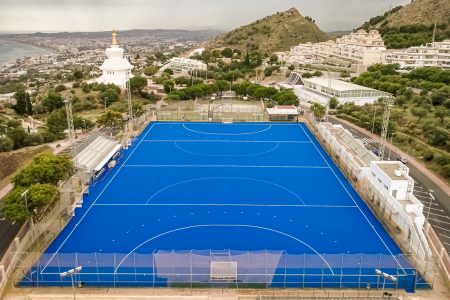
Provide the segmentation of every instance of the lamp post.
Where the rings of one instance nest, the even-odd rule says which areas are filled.
[[[60,274],[60,278],[62,279],[68,276],[70,276],[71,280],[72,287],[73,291],[73,299],[76,300],[76,291],[74,283],[74,279],[73,278],[75,275],[80,273],[82,269],[82,266],[78,266],[73,269],[71,269],[65,272],[61,273]]]
[[[391,134],[391,147],[392,145],[393,141],[393,137],[395,134],[395,132]],[[391,152],[391,148],[390,146],[389,149],[389,155],[388,160],[392,159],[390,158]]]
[[[26,207],[27,213],[30,213],[27,199],[27,195],[29,192],[28,188],[27,190],[26,190],[21,194],[21,198],[24,198],[25,205]],[[31,224],[34,225],[33,220],[32,216],[31,218],[30,216]]]
[[[429,192],[430,198],[430,200],[428,208],[426,220],[427,222],[427,226],[429,226],[429,217],[432,203],[435,199],[433,195],[430,193]]]
[[[106,114],[106,108],[107,108],[106,104],[107,104],[108,97],[105,97],[104,100],[104,111]]]
[[[382,270],[376,269],[375,270],[375,274],[380,277],[383,277],[382,294],[383,299],[385,295],[385,292],[384,294],[386,280],[388,280],[394,283],[396,283],[398,279],[397,278],[397,277],[391,275],[381,271]]]
[[[371,131],[373,135],[374,130],[375,120],[377,108],[375,105],[375,107],[373,119],[372,130]]]

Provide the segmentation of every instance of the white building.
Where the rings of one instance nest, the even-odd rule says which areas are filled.
[[[367,32],[362,29],[340,38],[335,41],[331,40],[319,43],[307,43],[292,47],[290,51],[279,55],[279,59],[292,64],[328,64],[347,67],[351,67],[356,72],[361,72],[366,70],[368,66],[379,63],[383,63],[385,59],[386,48],[383,40],[378,31],[374,30]]]
[[[411,47],[407,49],[388,51],[386,55],[386,62],[390,64],[399,64],[402,69],[410,68],[431,67],[440,67],[446,69],[450,69],[450,40],[446,40],[442,42],[429,43],[424,46]]]
[[[423,231],[425,219],[423,212],[424,205],[413,195],[414,183],[413,179],[409,175],[409,169],[402,163],[398,161],[379,161],[379,158],[365,148],[361,141],[356,139],[352,136],[351,132],[339,125],[333,125],[330,123],[319,123],[317,128],[319,135],[330,149],[336,159],[342,162],[344,172],[348,174],[351,179],[358,181],[362,185],[369,196],[369,200],[373,206],[378,207],[401,231],[402,238],[408,242],[408,252],[417,254],[421,259],[431,255],[431,251]]]
[[[101,77],[97,78],[97,83],[110,84],[114,84],[118,86],[123,90],[126,88],[126,83],[128,79],[134,76],[130,73],[133,67],[130,63],[124,56],[124,49],[119,47],[116,37],[116,33],[114,30],[112,33],[112,42],[111,47],[106,49],[106,53],[107,57],[103,63],[100,68],[103,73]]]
[[[336,79],[319,77],[315,77],[307,79],[302,79],[304,86],[295,86],[294,89],[295,94],[299,97],[300,101],[318,103],[325,105],[327,104],[330,98],[335,97],[340,104],[352,102],[356,105],[372,104],[373,103],[380,98],[390,96],[390,94],[385,92],[366,87]]]
[[[160,69],[160,71],[164,71],[166,69],[171,69],[175,71],[176,72],[187,72],[193,70],[207,70],[207,65],[201,61],[187,58],[173,57],[175,58],[171,58],[169,62]]]

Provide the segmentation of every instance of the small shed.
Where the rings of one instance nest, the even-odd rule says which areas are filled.
[[[293,106],[276,106],[272,108],[267,108],[267,112],[269,116],[269,120],[274,121],[290,121],[295,120],[299,113],[297,107]]]

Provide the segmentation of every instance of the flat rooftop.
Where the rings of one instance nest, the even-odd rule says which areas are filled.
[[[379,91],[374,89],[348,82],[336,79],[320,77],[314,77],[306,79],[302,79],[305,83],[308,82],[316,84],[322,86],[329,87],[337,91],[345,91],[358,90],[375,91]]]
[[[393,180],[408,180],[404,175],[402,172],[401,176],[396,176],[394,173],[395,170],[399,170],[400,169],[399,162],[393,163],[383,163],[379,162],[375,164]]]

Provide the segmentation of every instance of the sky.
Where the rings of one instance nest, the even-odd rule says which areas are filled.
[[[294,7],[298,9],[303,16],[311,16],[323,31],[328,31],[353,29],[369,19],[398,5],[405,5],[412,0],[0,0],[0,32],[34,32],[38,31],[47,32],[74,31],[105,31],[114,28],[119,30],[136,29],[211,29],[228,30],[251,22],[265,16]]]

